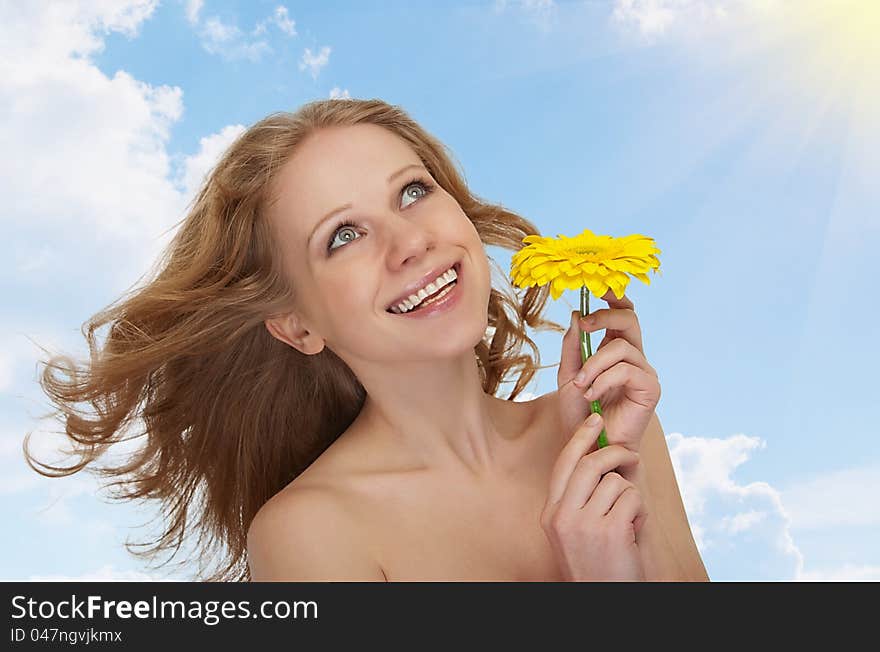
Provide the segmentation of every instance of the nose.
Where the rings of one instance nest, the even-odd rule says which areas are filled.
[[[388,242],[389,262],[395,267],[413,258],[417,259],[426,252],[436,247],[436,235],[432,229],[422,223],[395,214],[388,221]]]

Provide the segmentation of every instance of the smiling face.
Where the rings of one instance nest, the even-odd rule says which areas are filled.
[[[487,256],[476,230],[455,199],[436,182],[406,142],[378,125],[363,124],[323,129],[307,138],[280,171],[274,185],[277,199],[270,207],[269,218],[281,242],[284,269],[292,282],[297,299],[296,316],[272,322],[271,333],[306,353],[317,353],[325,342],[343,359],[358,357],[376,360],[413,359],[414,354],[432,358],[472,349],[484,335],[491,287]],[[451,309],[424,319],[393,314],[386,308],[433,268],[444,269],[459,262],[459,298]]]

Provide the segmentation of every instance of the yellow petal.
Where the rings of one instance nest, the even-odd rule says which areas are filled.
[[[622,297],[629,282],[631,276],[649,285],[648,270],[660,274],[660,262],[656,255],[661,252],[652,239],[641,234],[632,234],[619,238],[596,234],[586,227],[580,234],[570,237],[560,234],[555,238],[532,235],[523,238],[524,247],[511,257],[511,276],[517,285],[524,286],[551,284],[550,291],[554,299],[559,298],[565,289],[578,289],[585,286],[594,296],[603,297],[610,288],[616,297]]]

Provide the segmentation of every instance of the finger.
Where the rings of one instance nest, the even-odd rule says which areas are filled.
[[[586,455],[584,451],[590,446],[595,444],[595,440],[602,428],[601,418],[598,426],[593,424],[578,429],[572,441],[563,448],[551,472],[550,487],[548,493],[547,505],[553,505],[560,502],[572,483],[572,477],[579,465],[585,465],[587,477],[592,476],[597,484],[601,475],[622,465],[633,463],[639,456],[621,445],[610,445]],[[578,480],[575,484],[575,492],[579,491],[577,507],[582,506],[586,501],[587,491],[581,488],[589,484]]]
[[[582,511],[586,516],[598,518],[606,515],[611,509],[622,493],[635,485],[625,479],[618,473],[611,471],[602,476],[600,481],[582,507]]]
[[[614,337],[622,337],[640,349],[644,348],[640,324],[633,310],[625,309],[599,309],[579,320],[580,326],[584,331],[593,332],[605,329],[607,335]]]
[[[624,294],[619,300],[616,296],[613,291],[609,289],[601,298],[611,306],[616,307],[634,309],[634,305],[630,298]]]
[[[580,510],[589,505],[604,484],[604,488],[599,496],[597,509],[592,513],[601,517],[610,509],[618,495],[625,487],[617,483],[629,483],[618,474],[614,473],[614,469],[638,463],[639,456],[624,448],[622,453],[600,458],[598,453],[606,451],[608,446],[596,452],[580,459],[570,478],[559,504],[559,508],[569,513],[573,510]],[[598,509],[604,504],[604,510]]]
[[[624,490],[620,495],[608,513],[609,518],[619,522],[634,523],[636,533],[640,530],[647,516],[646,504],[637,490],[629,491]]]
[[[628,363],[633,366],[641,369],[656,376],[654,368],[650,365],[642,352],[626,340],[617,338],[606,347],[597,351],[584,362],[574,379],[574,384],[580,388],[585,388],[590,386],[598,376],[622,362]]]
[[[580,369],[582,364],[579,339],[581,330],[578,321],[579,311],[572,311],[569,330],[564,334],[562,342],[560,362],[557,374],[557,387],[560,388],[571,380]]]
[[[556,503],[560,500],[570,477],[577,463],[588,451],[595,441],[602,429],[604,422],[601,415],[594,413],[589,417],[576,429],[571,438],[560,452],[551,472],[550,485],[548,491],[547,504]]]
[[[584,394],[584,398],[590,401],[601,400],[611,389],[624,388],[627,398],[640,405],[647,407],[653,407],[660,399],[660,387],[656,376],[625,362],[621,362],[598,376],[591,386]]]

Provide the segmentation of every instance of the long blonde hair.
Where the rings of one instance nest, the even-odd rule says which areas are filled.
[[[246,557],[246,533],[259,508],[313,462],[353,421],[363,405],[365,390],[348,366],[326,346],[320,354],[306,355],[272,337],[263,322],[292,304],[295,291],[281,270],[279,246],[270,229],[265,210],[275,175],[308,136],[321,128],[369,123],[381,126],[408,142],[436,181],[458,202],[484,243],[518,251],[525,236],[538,233],[532,223],[498,205],[486,203],[470,192],[443,145],[399,108],[379,100],[335,99],[307,103],[294,112],[275,112],[251,126],[231,144],[204,182],[151,278],[90,318],[81,329],[89,344],[89,361],[80,363],[65,355],[49,355],[39,383],[53,403],[53,415],[63,426],[78,461],[67,467],[36,461],[24,440],[24,456],[33,469],[49,478],[70,475],[89,466],[92,472],[113,479],[117,499],[159,500],[166,520],[160,538],[148,543],[125,544],[131,553],[148,559],[173,548],[166,565],[179,551],[189,531],[198,531],[196,580],[250,580]],[[562,332],[564,328],[540,317],[549,294],[547,286],[518,290],[510,285],[490,292],[487,335],[474,349],[484,391],[493,396],[512,370],[518,377],[507,399],[514,400],[540,368],[539,352],[524,327]],[[132,426],[146,443],[122,463],[99,466],[95,461]],[[220,553],[217,567],[206,570],[202,562]],[[109,326],[103,345],[98,344],[97,330]],[[531,355],[519,353],[524,343],[531,348]]]

